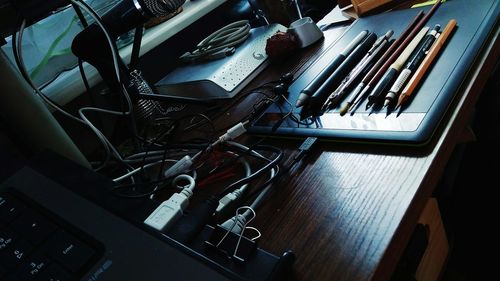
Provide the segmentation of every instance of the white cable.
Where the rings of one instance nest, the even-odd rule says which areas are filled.
[[[252,203],[250,207],[254,210],[260,204],[262,200],[272,187],[272,183],[270,183],[270,184],[266,186],[262,192],[259,195]],[[230,141],[226,142],[230,145],[238,147],[241,149],[249,151],[249,148],[242,144],[236,142]],[[279,166],[277,166],[270,170],[271,176],[270,174],[270,179],[274,178],[278,173],[279,169]],[[252,150],[251,153],[258,157],[265,159],[268,159],[256,151]],[[247,217],[251,214],[248,211],[241,215]]]
[[[71,0],[71,2],[89,14],[99,26],[105,35],[109,45],[110,45],[114,66],[116,77],[119,84],[121,85],[121,79],[118,60],[119,55],[115,47],[114,41],[113,41],[106,28],[103,24],[101,19],[98,16],[87,3],[84,3],[83,0]]]
[[[155,151],[150,151],[140,152],[133,154],[129,155],[124,159],[127,160],[141,159],[144,157],[162,155],[165,153],[165,150],[153,150]]]
[[[250,121],[244,121],[246,122],[241,122],[235,125],[229,129],[227,131],[225,134],[221,135],[216,143],[225,142],[236,139],[237,138],[242,135],[247,131],[245,127],[249,122]]]
[[[231,140],[238,137],[246,132],[245,126],[249,123],[246,121],[237,124],[231,128],[216,141],[208,146],[205,150],[200,151],[193,156],[187,155],[178,160],[179,161],[163,172],[163,176],[166,178],[181,174],[186,172],[190,170],[193,164],[204,152],[209,150],[213,147],[223,142]],[[155,197],[154,193],[150,195],[151,200]],[[262,157],[259,153],[256,154]]]
[[[254,156],[269,161],[269,159],[258,152],[254,150],[250,150],[250,148],[244,145],[237,142],[231,141],[226,141],[226,142],[228,145],[240,148],[241,150],[248,151],[248,153],[249,153]]]
[[[25,79],[39,97],[49,105],[66,116],[78,122],[87,126],[94,132],[101,143],[105,149],[106,154],[106,158],[103,162],[102,166],[97,168],[96,171],[103,167],[105,163],[109,160],[110,149],[107,144],[108,142],[103,135],[88,119],[84,117],[80,119],[69,113],[54,103],[41,92],[30,77],[25,65],[24,62],[22,50],[22,39],[26,23],[24,19],[20,27],[19,34],[17,40],[17,53],[19,61],[19,65],[20,71],[25,75],[23,75]]]
[[[269,183],[259,194],[254,200],[250,206],[250,208],[254,210],[259,206],[263,199],[268,193],[272,188],[273,183]],[[239,143],[231,141],[228,141],[227,144],[238,147],[241,149],[248,151],[250,149],[247,147]],[[279,166],[275,166],[274,168],[270,170],[271,176],[270,174],[270,179],[274,178],[279,172]],[[251,153],[261,158],[266,159],[268,159],[259,153],[253,150],[252,149]],[[247,217],[251,215],[248,211],[241,215]]]
[[[226,206],[228,206],[233,202],[237,200],[242,197],[246,189],[249,185],[249,183],[245,184],[241,187],[227,194],[222,198],[219,201],[218,207],[216,209],[216,213],[218,214],[222,212]],[[248,162],[245,158],[241,157],[237,160],[243,165],[244,169],[246,178],[247,177],[251,175],[251,168]]]
[[[163,173],[163,176],[166,178],[174,176],[188,171],[191,167],[193,163],[193,161],[191,157],[192,156],[186,155],[183,157]]]
[[[174,179],[171,184],[179,188],[183,188],[183,190],[188,190],[192,193],[194,191],[195,185],[195,180],[194,178],[190,176],[185,174],[181,174],[174,178]],[[183,180],[188,181],[188,185],[184,186],[182,186],[178,185],[179,182]]]
[[[204,152],[209,150],[213,147],[221,143],[226,141],[231,140],[241,135],[246,132],[245,125],[249,123],[245,122],[243,123],[239,123],[231,128],[216,141],[208,146],[204,151],[200,151],[193,156],[186,155],[182,158],[174,165],[164,172],[164,176],[168,177],[182,173],[183,173],[189,170],[193,164]]]
[[[105,35],[112,54],[114,70],[118,82],[122,89],[121,91],[126,101],[127,107],[127,111],[119,111],[90,107],[86,107],[79,109],[79,115],[87,124],[90,128],[98,137],[101,142],[106,148],[106,152],[111,152],[118,160],[122,162],[123,158],[115,147],[111,143],[86,117],[84,111],[92,111],[121,116],[124,115],[130,115],[133,107],[132,102],[128,93],[121,80],[118,57],[119,57],[117,50],[113,41],[106,28],[98,16],[93,9],[81,0],[70,0],[72,2],[91,16],[101,29]],[[98,169],[104,167],[109,159],[108,155],[106,159]]]
[[[216,31],[204,39],[197,45],[196,49],[190,52],[187,52],[180,57],[181,60],[190,62],[194,62],[200,60],[204,60],[220,58],[234,53],[234,47],[244,41],[249,37],[250,25],[248,20],[242,20],[231,23]]]
[[[270,191],[272,189],[273,183],[269,183],[259,194],[254,200],[250,206],[251,208],[255,210],[260,204],[264,198]],[[279,166],[276,166],[276,172],[273,171],[275,170],[271,170],[272,172],[271,179],[274,178],[275,175],[279,173]]]
[[[154,162],[160,160],[164,158],[165,150],[153,150],[155,151],[150,151],[140,152],[130,155],[126,156],[123,160],[125,163],[136,164],[134,163]]]
[[[249,222],[253,220],[256,216],[256,212],[252,208],[248,206],[242,206],[237,209],[235,215],[223,223],[222,222],[221,227],[227,230],[227,232],[219,242],[217,246],[225,239],[230,231],[240,236],[240,240]],[[240,241],[239,239],[236,247],[235,252],[236,253]],[[260,232],[254,228],[258,232],[260,238]]]
[[[38,88],[30,77],[25,66],[22,51],[22,38],[26,24],[26,20],[22,22],[19,33],[17,43],[17,50],[21,71],[29,84],[44,101],[52,107],[66,116],[78,122],[86,125],[94,132],[106,151],[106,158],[102,165],[95,170],[98,170],[105,166],[109,159],[109,155],[112,151],[113,154],[118,160],[123,161],[122,157],[117,150],[111,143],[85,116],[83,112],[89,110],[118,115],[130,115],[132,108],[132,103],[130,97],[121,82],[118,60],[118,54],[113,42],[109,34],[99,18],[91,8],[87,7],[86,3],[82,3],[78,0],[72,0],[72,3],[78,6],[90,15],[100,27],[105,35],[109,44],[113,58],[113,62],[116,76],[118,81],[122,88],[122,91],[128,106],[128,111],[124,112],[121,112],[104,109],[89,107],[83,108],[79,110],[80,119],[69,113],[47,98]]]
[[[174,222],[178,220],[189,203],[189,199],[192,195],[195,187],[195,180],[188,175],[179,175],[174,179],[173,183],[175,184],[181,180],[188,180],[188,185],[183,188],[181,192],[173,194],[168,200],[162,202],[148,217],[144,222],[147,225],[156,229],[160,231],[164,231],[168,229]]]
[[[163,160],[162,158],[162,160],[147,164],[137,168],[121,176],[114,179],[113,180],[114,182],[118,182],[132,176],[140,171],[153,166],[166,162],[176,162],[176,160],[171,159],[167,159]]]
[[[198,158],[201,154],[201,152],[196,153],[192,158],[190,155],[186,155],[180,159],[173,165],[163,172],[163,177],[166,178],[172,177],[183,173],[188,172],[193,164],[194,160]],[[150,194],[150,199],[154,199],[155,193]],[[154,190],[158,189],[157,188],[156,186]]]
[[[255,209],[261,202],[267,193],[271,189],[272,183],[268,184],[264,189],[254,201],[250,207],[251,209]],[[250,148],[242,144],[235,142],[231,141],[227,141],[226,143],[232,146],[238,147],[243,150],[248,151]],[[277,166],[270,170],[270,179],[274,178],[278,173],[279,171],[279,167]],[[253,155],[263,159],[270,160],[258,152],[254,150],[252,150],[249,152],[253,154]],[[248,210],[238,216],[242,216],[246,219],[248,219],[252,214],[250,210],[248,208]],[[242,220],[235,217],[231,217],[228,221],[225,222],[228,223],[232,220],[238,220],[236,221]]]
[[[49,99],[41,92],[30,77],[25,64],[23,55],[22,50],[22,40],[25,28],[26,28],[26,20],[23,20],[19,29],[17,39],[13,38],[12,40],[16,40],[16,50],[19,61],[19,67],[25,79],[32,88],[40,97],[44,101],[55,109],[59,111],[64,115],[72,119],[77,122],[85,124],[82,120],[67,112]]]
[[[131,164],[135,164],[148,163],[155,162],[164,158],[162,155],[151,155],[153,156],[149,156],[137,159],[136,158],[130,159],[123,159],[124,163]]]
[[[98,25],[102,31],[105,35],[110,49],[112,54],[114,68],[116,77],[119,84],[122,88],[122,93],[126,101],[127,107],[127,111],[117,111],[106,109],[97,108],[91,107],[85,107],[78,110],[80,116],[96,134],[103,144],[103,145],[108,146],[112,153],[119,161],[123,161],[123,159],[118,151],[111,143],[86,117],[84,113],[86,111],[92,111],[115,115],[121,116],[122,115],[130,115],[133,107],[132,102],[129,95],[121,81],[118,57],[119,57],[117,50],[113,41],[106,28],[103,24],[101,20],[92,8],[85,3],[81,0],[71,0],[72,4],[73,3],[90,15]]]

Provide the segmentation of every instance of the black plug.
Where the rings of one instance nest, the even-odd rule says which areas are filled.
[[[289,73],[285,73],[287,74],[283,74],[278,81],[280,83],[273,87],[273,92],[274,90],[275,94],[279,96],[287,94],[288,89],[293,80],[293,74]]]
[[[200,233],[203,228],[213,217],[213,215],[218,205],[218,201],[215,197],[211,197],[205,201],[184,216],[173,225],[167,233],[168,236],[177,241],[183,244],[188,244]]]
[[[284,84],[288,87],[293,81],[293,74],[289,72],[287,72],[280,77],[279,82]]]
[[[274,86],[273,89],[274,93],[278,96],[281,96],[286,94],[288,90],[288,87],[282,83],[279,84]]]

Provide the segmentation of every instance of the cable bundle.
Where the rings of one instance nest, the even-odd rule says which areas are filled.
[[[216,59],[231,55],[235,52],[235,46],[245,41],[249,37],[250,25],[248,20],[243,20],[234,22],[218,30],[207,37],[198,44],[195,50],[187,52],[180,57],[181,60],[187,62],[199,62],[199,61]]]

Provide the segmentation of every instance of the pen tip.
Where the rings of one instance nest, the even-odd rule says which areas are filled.
[[[304,106],[308,100],[309,96],[306,94],[301,92],[298,97],[295,105],[298,108]]]
[[[347,103],[348,104],[344,104],[344,107],[343,105],[339,112],[341,117],[342,116],[343,116],[347,113],[349,108],[349,104]]]
[[[331,104],[332,103],[328,102],[326,103],[321,107],[320,112],[322,113],[327,112],[330,108]]]

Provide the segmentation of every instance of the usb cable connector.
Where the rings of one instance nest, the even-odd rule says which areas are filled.
[[[191,190],[185,187],[180,193],[176,193],[172,195],[169,199],[161,203],[148,217],[144,222],[147,225],[160,231],[164,231],[168,229],[172,224],[180,218],[188,204],[189,199],[193,194]]]

